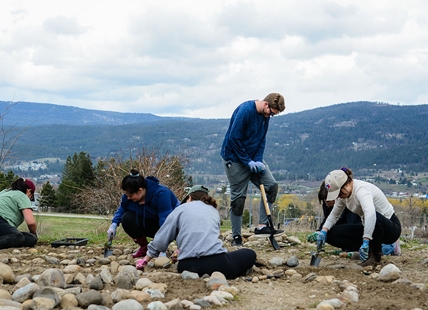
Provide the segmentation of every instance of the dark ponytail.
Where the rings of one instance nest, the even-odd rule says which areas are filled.
[[[28,188],[26,184],[24,179],[23,178],[19,178],[12,183],[11,188],[13,190],[17,190],[23,192],[25,195],[26,193]]]
[[[139,188],[141,188],[145,189],[147,186],[145,178],[139,174],[138,170],[135,169],[131,169],[129,174],[123,178],[122,183],[122,190],[130,194],[134,194],[134,193],[138,192]]]

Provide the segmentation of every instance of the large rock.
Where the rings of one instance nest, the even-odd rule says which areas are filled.
[[[382,268],[379,274],[379,280],[385,282],[392,282],[400,278],[401,276],[401,271],[398,267],[391,263]]]
[[[12,268],[9,266],[1,262],[0,263],[0,278],[3,278],[4,282],[7,283],[14,283],[15,279],[15,275]]]
[[[62,271],[58,269],[46,269],[40,276],[37,282],[38,285],[42,287],[43,286],[50,286],[54,287],[65,288],[66,287],[66,283],[64,275]]]

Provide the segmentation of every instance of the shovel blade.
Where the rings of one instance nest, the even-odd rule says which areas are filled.
[[[314,266],[318,267],[321,261],[321,256],[317,255],[318,254],[313,254],[311,258],[310,265],[310,266]]]
[[[109,248],[108,248],[104,250],[104,256],[105,258],[111,256],[113,254],[113,250]]]
[[[273,235],[270,235],[269,239],[272,245],[275,250],[279,250],[280,248],[279,244],[278,244]]]
[[[104,249],[104,256],[105,258],[112,255],[113,253],[112,244],[113,236],[111,236],[105,244]]]

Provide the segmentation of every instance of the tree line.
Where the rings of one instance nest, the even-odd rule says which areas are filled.
[[[48,181],[42,185],[38,202],[41,210],[45,211],[50,210],[55,212],[97,214],[110,214],[118,208],[122,194],[121,185],[122,179],[128,174],[131,169],[137,169],[144,176],[155,176],[160,182],[168,187],[180,198],[184,195],[186,187],[192,186],[192,178],[185,174],[184,169],[187,159],[176,155],[162,154],[156,151],[149,151],[145,149],[139,149],[134,157],[128,158],[118,155],[114,157],[99,159],[95,162],[87,152],[76,153],[72,156],[67,157],[62,174],[62,180],[57,189]],[[0,182],[7,188],[17,176],[11,171],[7,173],[0,173]]]

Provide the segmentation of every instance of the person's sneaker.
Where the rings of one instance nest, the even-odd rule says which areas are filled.
[[[242,237],[239,235],[235,236],[234,236],[232,241],[231,244],[233,246],[243,246],[242,241]]]
[[[261,228],[255,228],[254,232],[257,238],[258,237],[269,237],[272,233],[272,228],[267,226],[265,226]],[[276,236],[282,235],[285,232],[282,230],[277,230],[273,229],[273,235]]]

